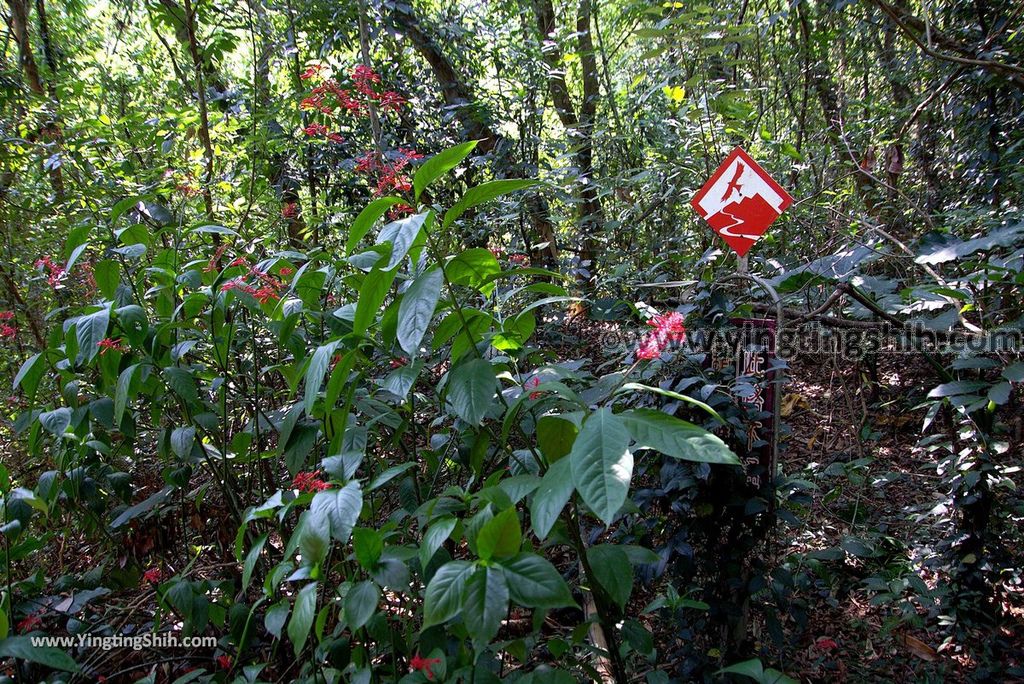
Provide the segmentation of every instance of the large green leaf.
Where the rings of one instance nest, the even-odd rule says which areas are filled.
[[[442,222],[442,227],[446,228],[467,210],[496,198],[502,195],[536,185],[538,181],[530,179],[503,179],[486,182],[471,188],[461,197],[459,201],[446,212]]]
[[[601,544],[587,549],[587,560],[594,575],[592,579],[597,581],[606,592],[619,606],[624,608],[632,591],[633,581],[633,570],[627,552],[621,546],[614,544]]]
[[[317,589],[317,582],[312,582],[305,585],[299,592],[295,602],[293,612],[287,628],[287,634],[293,645],[294,653],[298,657],[308,637],[316,611]]]
[[[346,244],[346,255],[350,255],[361,240],[386,211],[395,205],[403,203],[400,198],[388,196],[379,198],[373,201],[362,210],[353,222]]]
[[[569,500],[574,488],[570,459],[561,459],[550,466],[544,475],[539,486],[533,495],[530,508],[532,525],[535,535],[543,542]]]
[[[599,408],[586,419],[569,455],[574,484],[582,499],[607,526],[626,500],[633,470],[633,456],[629,449],[630,435],[623,421],[608,408]]]
[[[14,389],[21,387],[28,399],[33,399],[39,384],[46,370],[46,363],[41,352],[33,355],[23,363],[15,377],[13,384]]]
[[[352,480],[342,488],[331,489],[319,492],[314,496],[311,506],[311,510],[316,512],[318,518],[321,514],[329,520],[331,537],[343,543],[347,542],[362,510],[362,491],[359,481]]]
[[[415,173],[413,181],[415,198],[419,200],[422,191],[438,178],[459,164],[477,145],[477,141],[469,141],[445,150],[425,161]]]
[[[39,415],[39,419],[42,426],[46,431],[58,437],[64,434],[71,422],[72,412],[70,408],[66,407],[62,407],[46,412]]]
[[[928,394],[928,398],[941,398],[951,396],[955,396],[973,394],[989,387],[990,383],[979,381],[955,381],[942,384],[932,389]]]
[[[340,341],[334,341],[318,347],[313,354],[305,374],[305,389],[303,406],[307,415],[311,414],[317,396],[324,380],[325,374]],[[333,407],[326,407],[326,412],[330,412]]]
[[[468,423],[475,426],[479,425],[493,403],[496,390],[496,380],[492,366],[487,360],[477,358],[468,361],[456,367],[451,373],[448,385],[447,396],[457,416]]]
[[[523,552],[512,559],[501,563],[508,585],[511,599],[520,605],[533,608],[556,608],[576,605],[566,582],[551,563],[539,555]]]
[[[359,295],[353,321],[353,330],[355,334],[360,335],[364,334],[374,320],[378,310],[386,297],[398,269],[382,270],[374,267],[364,278],[359,290]]]
[[[131,384],[136,370],[140,367],[140,364],[135,364],[126,368],[120,374],[116,384],[114,406],[113,421],[115,425],[120,425],[122,417],[128,401]]]
[[[740,465],[739,459],[720,438],[698,426],[653,409],[636,409],[618,414],[636,442],[635,449],[653,449],[671,457],[689,461],[721,464]]]
[[[561,416],[555,415],[544,415],[537,421],[536,434],[539,447],[549,463],[553,463],[568,454],[571,450],[579,431],[579,429],[575,423]]]
[[[518,553],[522,542],[522,533],[518,517],[515,508],[507,508],[482,526],[476,540],[477,552],[481,559],[486,560],[493,558],[499,558],[510,557]]]
[[[78,347],[78,362],[89,362],[100,352],[99,343],[106,338],[110,319],[110,306],[105,306],[90,314],[84,315],[76,319],[76,332]]]
[[[485,294],[489,294],[495,289],[495,284],[492,278],[501,272],[500,264],[490,250],[482,248],[473,248],[463,252],[448,262],[444,267],[446,273],[451,283],[477,288]]]
[[[472,562],[457,560],[448,563],[439,568],[430,581],[424,593],[424,628],[447,621],[456,615],[462,608],[466,582],[475,567]]]
[[[395,221],[384,226],[378,235],[377,243],[381,244],[387,242],[391,244],[391,253],[386,265],[382,267],[385,271],[392,269],[400,263],[415,242],[425,222],[432,212],[427,211]]]
[[[268,534],[264,532],[255,542],[246,555],[243,565],[242,586],[241,588],[244,592],[249,586],[253,572],[268,538]]]
[[[447,516],[433,522],[424,534],[422,542],[420,545],[419,556],[421,567],[426,568],[433,556],[442,545],[450,536],[457,525],[457,519],[451,516]]]
[[[421,274],[407,290],[399,306],[397,329],[397,339],[402,349],[411,357],[415,357],[436,308],[443,282],[443,272],[435,267]]]
[[[364,626],[370,619],[376,610],[380,597],[380,589],[371,581],[367,580],[358,583],[350,589],[345,598],[344,609],[344,616],[350,630],[354,631]]]
[[[27,636],[13,636],[0,641],[0,659],[12,658],[16,661],[25,661],[37,663],[46,667],[71,672],[76,672],[80,669],[73,659],[64,651],[54,647],[35,646],[32,642],[33,637]]]
[[[489,642],[496,636],[502,621],[507,616],[509,600],[509,587],[504,573],[499,567],[492,566],[488,567],[478,567],[466,582],[465,592],[462,609],[463,619],[475,644],[484,644]]]

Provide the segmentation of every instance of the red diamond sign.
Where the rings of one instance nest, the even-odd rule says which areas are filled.
[[[691,201],[691,206],[740,257],[744,256],[777,218],[793,203],[793,198],[760,167],[742,148],[736,147]]]

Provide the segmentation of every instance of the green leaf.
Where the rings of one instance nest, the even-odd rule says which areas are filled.
[[[515,508],[508,508],[497,515],[485,524],[481,528],[476,540],[477,552],[481,559],[502,558],[513,556],[518,553],[522,542],[522,534],[519,520]]]
[[[350,630],[355,631],[367,624],[377,608],[380,597],[380,591],[376,584],[371,581],[367,580],[358,583],[351,588],[345,598],[344,609],[344,618]]]
[[[291,607],[287,599],[283,599],[267,610],[264,619],[264,625],[268,632],[276,638],[280,639],[281,635],[281,631],[290,612]]]
[[[477,146],[477,141],[469,141],[440,152],[424,162],[415,173],[413,181],[415,198],[418,201],[423,190],[438,178],[459,164]]]
[[[719,437],[698,426],[653,409],[636,409],[618,414],[636,442],[635,449],[653,449],[671,457],[689,461],[721,464],[740,465],[740,460]]]
[[[568,585],[552,564],[541,556],[530,553],[523,553],[510,560],[501,563],[508,585],[511,599],[520,605],[532,608],[556,608],[576,605]]]
[[[52,434],[58,437],[64,434],[70,425],[72,414],[71,409],[66,407],[62,407],[57,409],[40,414],[39,419],[43,428]]]
[[[637,383],[630,382],[623,385],[616,393],[627,391],[643,391],[650,392],[688,403],[704,410],[715,419],[724,425],[725,421],[715,410],[705,403],[691,397],[672,391]]]
[[[382,197],[373,201],[362,210],[353,222],[346,245],[346,256],[351,254],[357,245],[387,210],[394,206],[404,202],[398,197]]]
[[[13,389],[21,387],[27,397],[31,400],[34,396],[46,369],[46,364],[43,358],[42,352],[33,355],[22,364],[13,382]]]
[[[502,179],[486,182],[471,188],[461,197],[459,201],[446,212],[442,222],[442,228],[447,228],[454,221],[469,209],[489,201],[505,194],[537,185],[538,181],[530,179]]]
[[[386,265],[382,267],[385,271],[392,269],[400,263],[413,245],[420,233],[426,220],[432,213],[428,211],[395,221],[384,226],[378,235],[377,244],[389,242],[392,247],[390,256]]]
[[[330,544],[330,522],[326,511],[322,508],[315,511],[311,508],[302,513],[286,548],[285,556],[290,556],[297,546],[301,555],[302,566],[315,566],[320,564],[326,557]]]
[[[443,623],[455,616],[462,609],[464,592],[467,580],[475,567],[472,562],[457,560],[448,563],[439,568],[430,581],[424,593],[424,629],[433,625]]]
[[[501,273],[500,264],[490,250],[482,248],[474,248],[464,251],[446,264],[444,268],[449,280],[453,284],[468,286],[479,289],[483,294],[488,295],[495,289],[493,277]]]
[[[535,533],[539,540],[543,541],[560,515],[570,498],[574,488],[570,459],[561,459],[550,466],[544,475],[538,488],[533,495],[530,509],[532,526]]]
[[[324,380],[326,371],[329,366],[334,353],[340,341],[334,341],[323,345],[319,346],[313,354],[305,374],[305,390],[303,406],[307,415],[311,415],[314,403]],[[333,407],[326,407],[326,412],[330,412]]]
[[[115,528],[119,527],[136,518],[148,512],[166,501],[170,495],[174,488],[170,486],[166,486],[143,501],[128,508],[119,515],[111,522],[110,527]]]
[[[438,302],[443,281],[443,272],[435,267],[421,274],[408,289],[402,299],[398,311],[397,339],[402,349],[412,358],[416,357],[420,345],[432,318]]]
[[[37,663],[46,667],[71,672],[78,672],[79,668],[73,659],[65,652],[57,648],[36,646],[32,645],[32,637],[26,636],[13,636],[0,641],[0,659],[12,658],[16,661],[27,661]]]
[[[609,525],[626,500],[633,470],[633,456],[629,449],[630,435],[623,421],[608,408],[599,408],[586,419],[569,455],[574,484],[581,497],[599,519]]]
[[[268,538],[268,534],[264,533],[255,542],[246,555],[243,565],[242,585],[240,589],[244,592],[250,584],[252,575],[261,553]]]
[[[124,411],[128,401],[131,384],[136,370],[140,367],[140,364],[133,364],[121,372],[118,378],[115,391],[113,421],[115,425],[120,425]]]
[[[316,511],[316,517],[325,516],[329,521],[331,537],[343,543],[347,542],[358,519],[362,509],[363,495],[359,481],[352,480],[342,488],[329,489],[319,492],[315,495],[311,504],[311,511]]]
[[[587,549],[587,560],[594,574],[593,578],[620,607],[624,608],[629,599],[633,584],[633,570],[627,552],[617,544],[601,544]]]
[[[759,659],[756,658],[734,664],[719,670],[716,674],[737,674],[749,677],[760,682],[764,673],[763,666]]]
[[[536,430],[537,443],[549,463],[554,463],[569,453],[580,430],[575,423],[563,417],[556,415],[545,415],[538,420]]]
[[[1024,362],[1016,362],[1005,367],[1002,372],[1003,377],[1012,382],[1024,382]]]
[[[981,381],[955,381],[942,384],[932,389],[927,396],[930,398],[942,398],[950,396],[955,396],[972,394],[989,387],[989,383]]]
[[[364,527],[353,529],[352,539],[354,552],[357,560],[362,567],[371,571],[379,561],[383,553],[384,543],[382,534],[376,530]]]
[[[180,459],[186,459],[190,456],[195,439],[196,431],[195,427],[190,426],[174,428],[171,434],[170,442],[173,453]]]
[[[116,294],[117,288],[120,282],[121,274],[121,268],[119,263],[111,259],[103,259],[96,263],[93,270],[94,278],[96,282],[97,286],[104,298],[109,299],[113,299]]]
[[[457,525],[457,519],[451,516],[447,516],[433,522],[424,534],[422,542],[420,546],[419,553],[420,564],[422,568],[426,568],[436,552],[449,537]]]
[[[106,306],[93,313],[81,316],[76,319],[76,334],[78,346],[78,363],[91,361],[100,352],[99,343],[106,338],[110,319],[110,307]]]
[[[234,236],[239,235],[236,231],[222,225],[211,224],[195,227],[190,232],[205,234],[227,235]]]
[[[9,634],[9,620],[6,611],[0,608],[0,641],[7,639]]]
[[[509,589],[504,572],[498,567],[478,567],[466,582],[465,593],[462,609],[463,619],[467,629],[472,636],[474,643],[481,644],[489,643],[496,635],[500,627],[501,621],[507,616],[509,601]]]
[[[451,373],[448,385],[447,396],[457,416],[471,425],[478,426],[493,403],[497,385],[492,365],[486,360],[477,358],[469,360],[455,368]]]
[[[287,628],[287,634],[293,645],[294,653],[297,658],[309,635],[315,613],[317,596],[317,582],[312,582],[303,586],[296,599],[292,615]]]
[[[374,268],[364,278],[359,293],[353,324],[353,332],[358,335],[363,335],[375,318],[378,310],[385,298],[397,273],[397,269],[385,270]]]

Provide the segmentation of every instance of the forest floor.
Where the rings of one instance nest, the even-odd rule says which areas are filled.
[[[805,681],[992,681],[986,671],[994,658],[1006,665],[1024,664],[1024,595],[1008,586],[999,587],[989,619],[951,626],[942,604],[923,606],[910,587],[886,602],[864,582],[895,580],[901,571],[918,574],[930,590],[945,579],[936,541],[953,533],[954,523],[942,504],[947,500],[935,453],[917,446],[926,409],[915,407],[935,382],[925,363],[904,353],[880,356],[874,388],[859,364],[830,357],[803,357],[793,362],[784,395],[783,414],[790,431],[780,448],[783,472],[815,483],[812,505],[800,514],[801,527],[781,533],[777,544],[781,555],[841,548],[852,552],[817,566],[823,591],[807,592],[809,623],[800,649],[791,650],[784,671]],[[872,554],[860,553],[859,542],[868,544]],[[1010,451],[1020,453],[1019,434]]]

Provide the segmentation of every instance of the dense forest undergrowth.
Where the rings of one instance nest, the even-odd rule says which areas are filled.
[[[0,373],[10,383],[0,407],[0,679],[4,682],[643,682],[1024,681],[1021,384],[1024,380],[1024,9],[1012,0],[667,2],[514,0],[484,3],[165,0],[5,0],[0,58]]]

